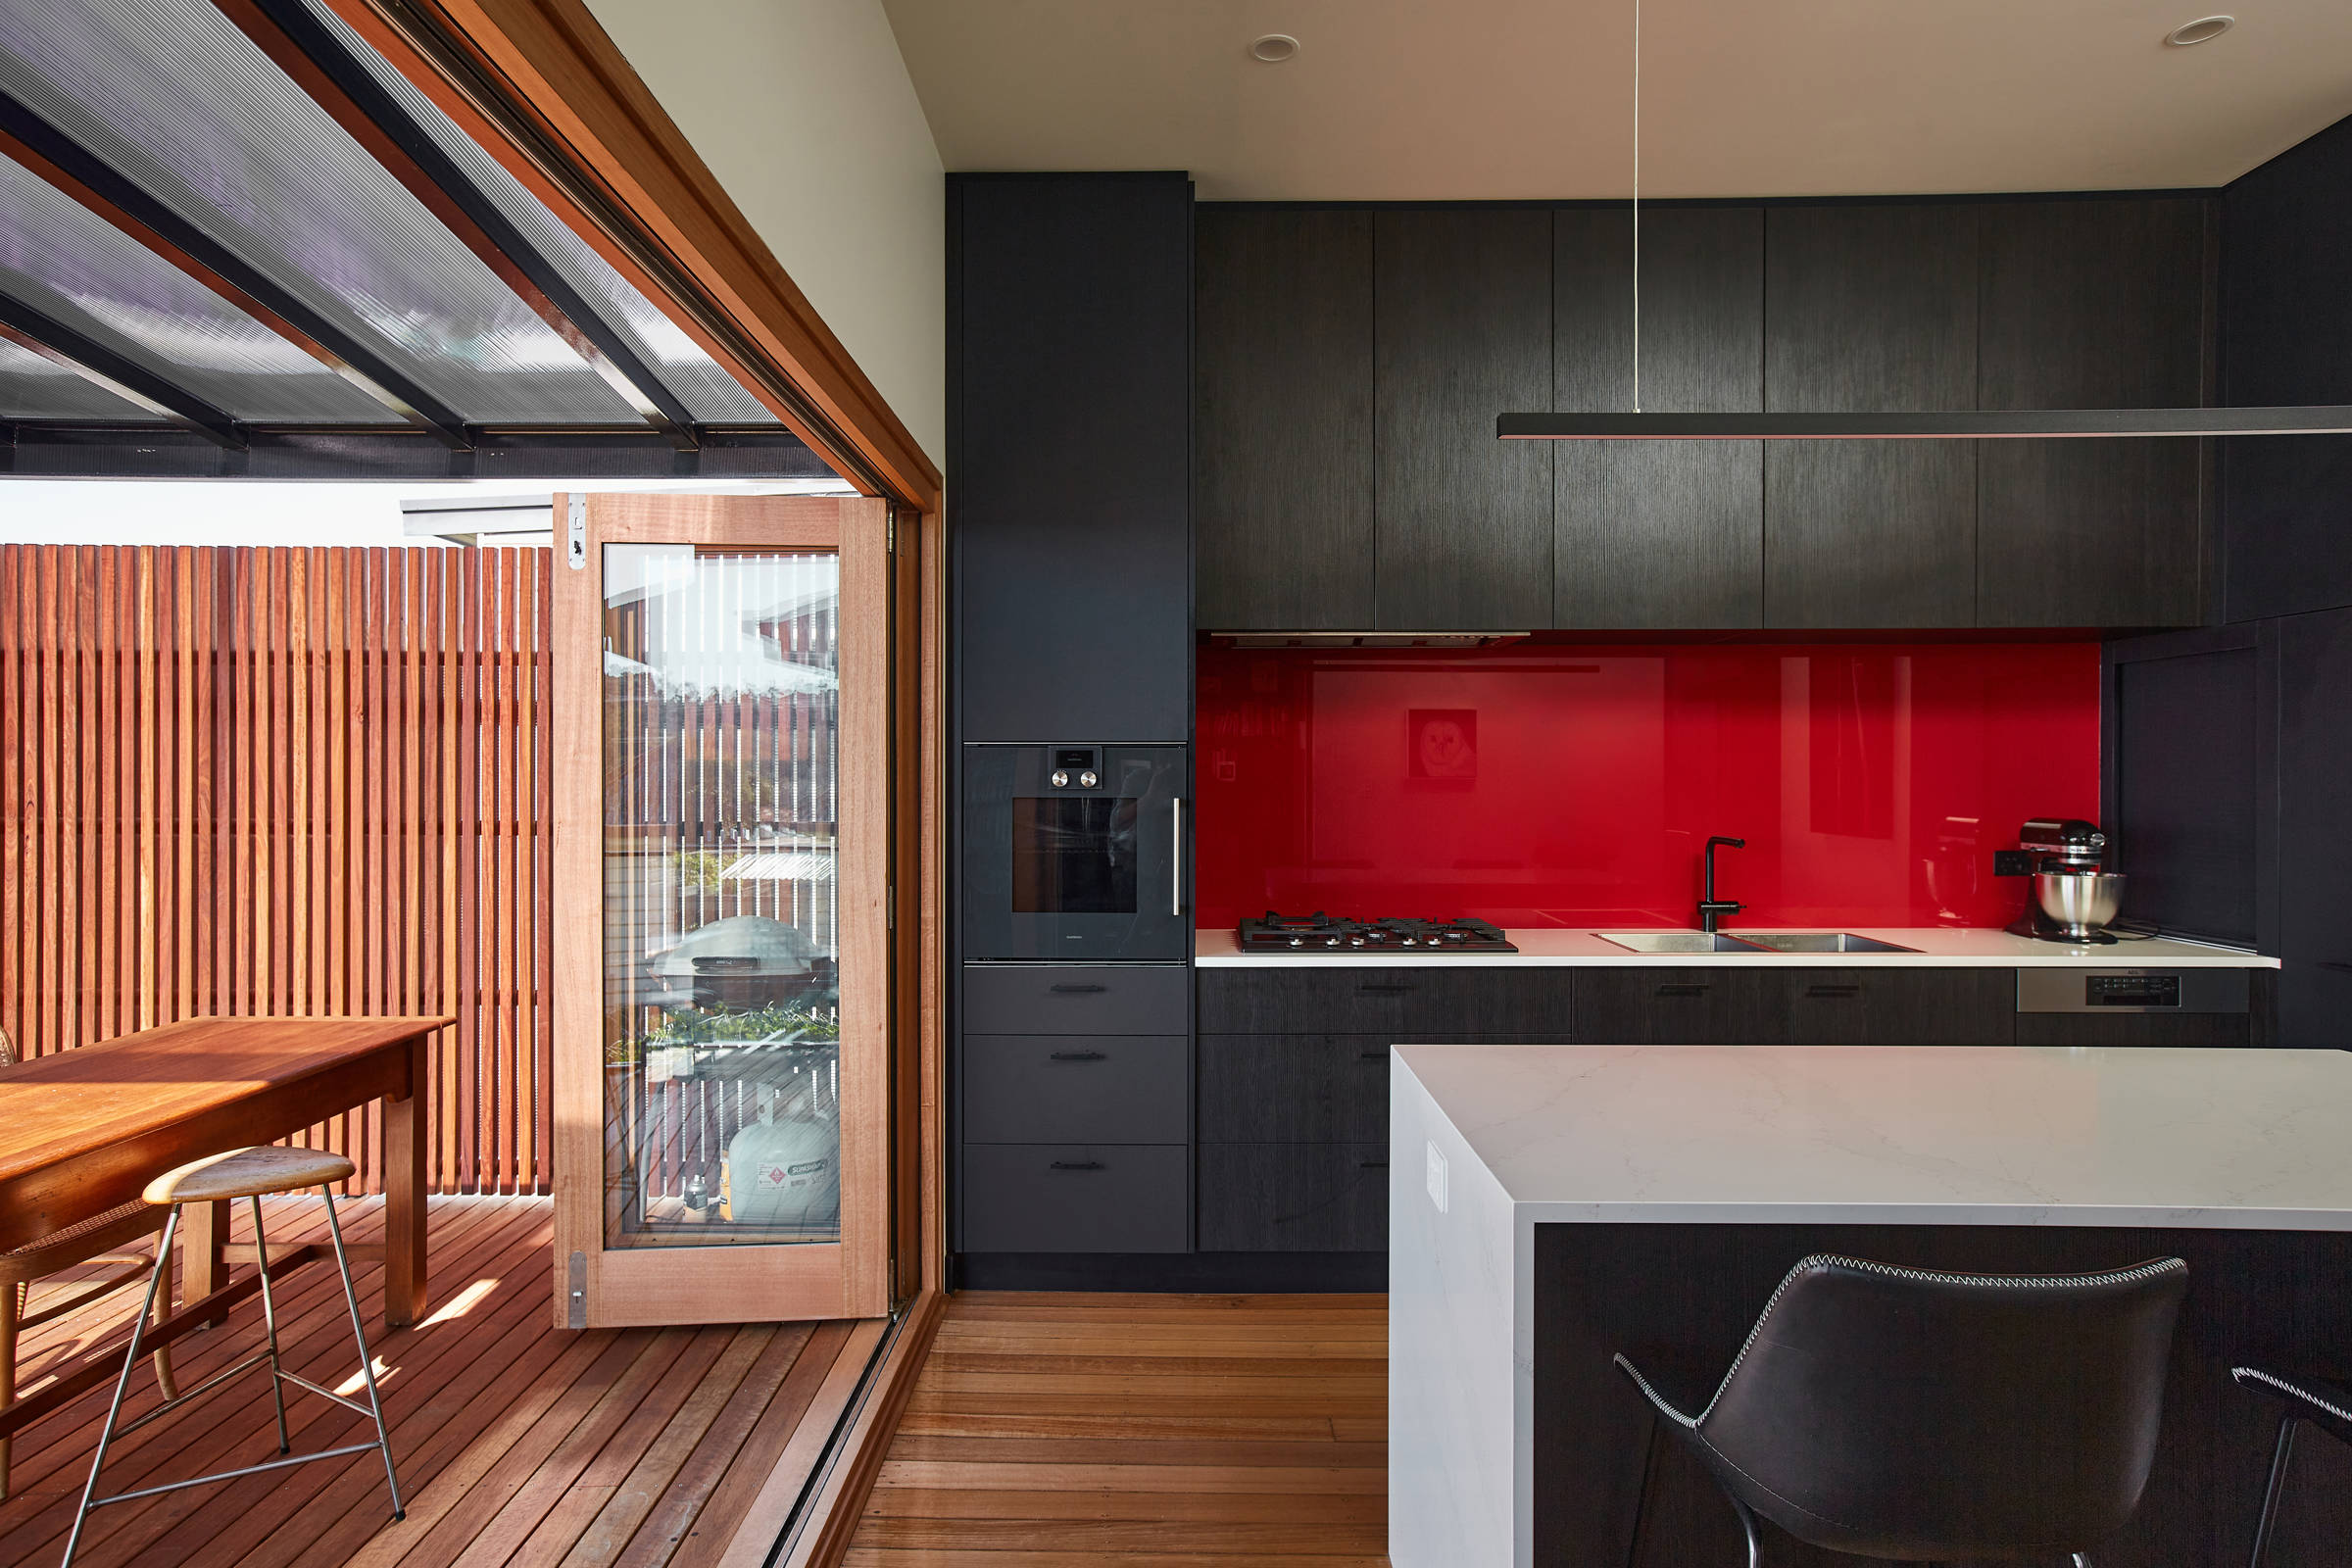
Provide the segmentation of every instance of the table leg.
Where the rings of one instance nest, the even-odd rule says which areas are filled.
[[[226,1248],[230,1222],[230,1206],[227,1201],[198,1202],[183,1204],[179,1229],[180,1261],[186,1300],[197,1300],[226,1286],[227,1280]],[[223,1308],[206,1318],[207,1326],[217,1326],[227,1321],[227,1310]]]
[[[413,1047],[410,1095],[382,1102],[382,1123],[385,1203],[384,1263],[385,1320],[388,1328],[413,1324],[424,1315],[427,1298],[425,1185],[425,1130],[421,1113],[427,1084],[424,1042],[420,1038]]]

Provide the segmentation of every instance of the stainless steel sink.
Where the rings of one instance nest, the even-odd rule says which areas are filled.
[[[1653,954],[1753,953],[1761,951],[1757,945],[1728,934],[1680,930],[1676,931],[1597,932],[1592,933],[1602,940],[1632,952]]]
[[[1913,953],[1917,950],[1848,932],[1764,933],[1742,931],[1739,939],[1752,946],[1783,953],[1799,954],[1828,953]]]

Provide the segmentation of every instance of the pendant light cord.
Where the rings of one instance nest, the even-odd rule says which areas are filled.
[[[1640,234],[1641,156],[1640,138],[1641,36],[1642,0],[1633,0],[1633,116],[1632,222],[1632,406],[1634,413],[1642,412],[1641,387],[1641,257]]]

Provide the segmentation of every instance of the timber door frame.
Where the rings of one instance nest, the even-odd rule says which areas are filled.
[[[594,1327],[883,1317],[891,1308],[894,1001],[891,919],[893,679],[891,505],[877,499],[622,493],[584,496],[585,560],[576,567],[566,560],[570,497],[555,497],[558,539],[552,640],[554,891],[558,921],[554,960],[555,1317],[558,1326]],[[832,1244],[607,1247],[603,690],[604,545],[630,543],[690,545],[700,549],[838,551],[840,562],[837,890],[840,1004],[841,1240]]]

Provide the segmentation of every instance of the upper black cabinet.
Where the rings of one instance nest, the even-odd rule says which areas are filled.
[[[2020,202],[1982,209],[1979,406],[1989,410],[2192,407],[2204,404],[2208,202],[2183,198]],[[2194,623],[2201,597],[2200,466],[2212,458],[2207,441],[2113,440],[1984,441],[1979,448],[1978,620],[1985,626],[2157,626]]]
[[[1554,625],[1598,628],[1753,627],[1762,624],[1763,510],[1761,442],[1565,442],[1554,447]],[[1760,410],[1763,386],[1763,213],[1759,208],[1666,209],[1643,216],[1642,238],[1641,407],[1651,412],[1750,412]],[[1552,409],[1564,412],[1601,412],[1633,408],[1631,214],[1615,209],[1575,209],[1555,213]]]
[[[1772,208],[1766,220],[1766,408],[1778,412],[1901,412],[1968,409],[1976,406],[1978,211],[1970,206],[1867,206]],[[1777,627],[1969,626],[1975,623],[1976,459],[1971,444],[1945,441],[1772,442],[1765,456],[1765,623]]]
[[[1374,626],[1395,629],[1530,629],[1550,625],[1553,569],[1550,444],[1496,441],[1494,420],[1504,411],[1545,408],[1551,395],[1552,270],[1551,215],[1542,210],[1383,210],[1374,215],[1377,526]]]
[[[1199,624],[1206,628],[1350,629],[1370,627],[1374,619],[1373,219],[1367,211],[1209,207],[1198,214],[1196,385],[1196,535]]]
[[[950,490],[953,495],[962,737],[973,741],[1189,742],[1191,710],[1190,453],[1193,201],[1184,175],[956,176],[950,181]]]

